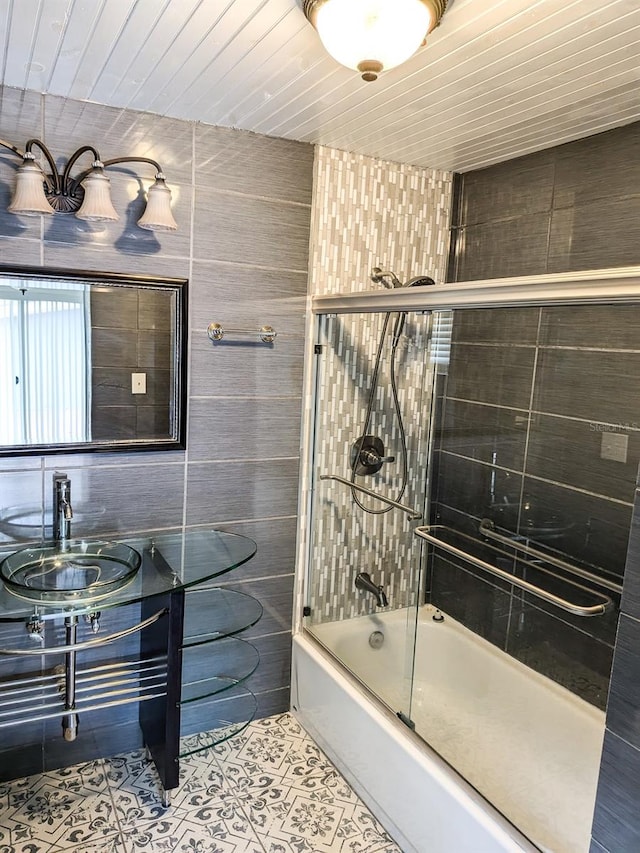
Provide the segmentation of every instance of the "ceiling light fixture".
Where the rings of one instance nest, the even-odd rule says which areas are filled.
[[[152,165],[156,171],[155,183],[148,189],[146,210],[137,223],[139,227],[154,231],[175,231],[177,226],[171,210],[171,192],[165,182],[165,177],[159,164],[151,159],[137,156],[115,158],[102,162],[98,151],[91,146],[82,146],[72,154],[62,172],[58,171],[53,156],[44,143],[37,139],[27,140],[24,153],[10,143],[0,139],[0,146],[8,149],[24,160],[17,171],[16,187],[8,210],[14,214],[31,216],[56,213],[73,213],[78,218],[93,222],[117,221],[119,216],[112,203],[110,192],[110,181],[104,171],[107,167],[123,163],[142,163]],[[70,173],[78,159],[87,152],[91,153],[93,160],[92,166],[74,177]],[[46,173],[38,164],[32,151],[35,146],[41,150],[48,164],[50,173]]]
[[[341,64],[360,72],[364,80],[368,82],[376,80],[380,72],[396,67],[410,58],[424,42],[428,34],[437,26],[445,11],[447,0],[304,0],[303,13],[316,29],[328,53]]]

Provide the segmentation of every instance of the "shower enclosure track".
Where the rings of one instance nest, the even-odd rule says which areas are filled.
[[[429,525],[414,528],[414,534],[447,552],[464,560],[472,565],[506,581],[516,587],[532,594],[552,604],[561,609],[574,615],[586,617],[603,615],[613,604],[611,598],[603,594],[568,579],[562,577],[563,582],[583,592],[587,592],[602,603],[591,605],[581,605],[567,600],[478,558],[443,540],[435,534],[440,530],[445,531],[449,529],[441,525]],[[458,536],[465,536],[455,531],[450,531]],[[538,565],[531,568],[544,571]]]

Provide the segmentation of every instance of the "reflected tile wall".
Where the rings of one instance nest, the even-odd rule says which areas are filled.
[[[610,131],[463,175],[455,276],[458,281],[497,277],[601,268],[640,264],[640,121]]]
[[[640,306],[592,307],[561,307],[489,310],[462,310],[454,314],[452,348],[437,437],[434,520],[477,536],[479,520],[486,517],[511,534],[517,534],[539,548],[557,551],[564,560],[590,566],[606,580],[622,583],[640,451],[640,389],[636,389],[640,348]],[[616,611],[589,621],[565,614],[529,596],[525,607],[514,592],[508,637],[490,635],[513,654],[603,708],[617,625]],[[435,561],[431,567],[431,599],[436,606],[454,606],[474,630],[479,630],[477,619],[455,600],[456,580]],[[467,578],[461,586],[474,599],[473,582]],[[571,662],[582,676],[570,679]],[[552,578],[540,577],[541,585],[554,583]],[[481,590],[488,579],[480,572]],[[583,668],[592,661],[592,676]]]
[[[35,458],[6,457],[0,461],[0,544],[38,539],[50,531],[52,470],[66,471],[72,479],[73,529],[79,535],[121,535],[146,529],[169,529],[185,525],[219,526],[251,536],[258,542],[259,555],[242,569],[242,579],[267,607],[261,633],[266,637],[290,633],[296,532],[297,488],[309,235],[313,173],[313,147],[305,144],[98,105],[0,88],[1,135],[20,146],[30,137],[43,137],[60,162],[81,144],[96,144],[103,159],[131,154],[160,161],[173,195],[173,208],[179,231],[165,234],[140,230],[135,223],[144,208],[143,189],[153,180],[153,167],[120,167],[110,170],[114,203],[122,218],[114,224],[91,226],[72,217],[21,219],[6,212],[19,159],[0,154],[0,250],[3,262],[189,278],[189,371],[191,415],[187,450],[157,453],[43,455]],[[152,405],[137,413],[116,405],[130,400],[125,381],[134,343],[144,364],[161,371],[153,346],[163,330],[155,305],[140,305],[140,327],[146,330],[141,343],[120,330],[121,388],[99,389],[108,397],[109,415],[124,425],[134,417],[153,430],[155,411]],[[264,639],[268,664],[255,683],[261,714],[288,709],[289,657],[284,645]],[[242,341],[215,349],[206,336],[207,325],[213,321],[241,328],[272,324],[280,334],[274,347]],[[118,726],[126,734],[137,713],[129,708]],[[64,750],[50,747],[47,760],[64,762]],[[87,756],[99,738],[86,727]],[[105,334],[117,334],[103,311]],[[114,386],[113,365],[102,365]],[[33,754],[43,761],[43,749],[36,746]],[[131,305],[132,328],[137,310]]]
[[[580,309],[556,307],[541,310],[539,343],[542,348],[538,374],[546,380],[538,386],[528,434],[525,487],[537,510],[571,517],[575,526],[565,538],[585,554],[625,575],[617,643],[614,628],[602,623],[567,629],[562,619],[521,611],[507,646],[514,654],[564,684],[567,673],[588,686],[598,684],[585,669],[599,673],[600,684],[589,701],[602,705],[608,660],[615,645],[609,704],[609,713],[590,853],[616,853],[638,849],[640,838],[637,792],[640,781],[640,754],[635,723],[640,717],[640,696],[633,686],[637,681],[637,621],[640,617],[640,530],[636,519],[625,563],[625,550],[640,454],[640,416],[637,385],[639,344],[637,308],[588,306]],[[614,130],[461,176],[462,192],[456,255],[450,267],[456,280],[640,265],[640,121]],[[456,428],[445,447],[478,460],[477,442],[453,445],[462,430],[453,414],[446,423]],[[464,525],[465,516],[442,506],[442,517]],[[483,432],[483,445],[491,443]]]

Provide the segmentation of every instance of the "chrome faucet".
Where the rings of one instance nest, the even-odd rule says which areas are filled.
[[[369,574],[364,572],[361,572],[356,575],[355,582],[356,589],[368,592],[375,596],[378,607],[386,607],[388,603],[387,597],[381,585],[377,586],[373,581]]]
[[[71,482],[66,474],[55,472],[53,478],[53,539],[63,544],[68,543],[71,537],[71,520],[73,516],[73,510],[71,504]]]

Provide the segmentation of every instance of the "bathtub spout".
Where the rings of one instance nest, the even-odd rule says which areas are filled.
[[[377,586],[373,581],[369,574],[364,572],[361,572],[356,575],[355,582],[356,589],[368,592],[375,596],[378,607],[386,607],[388,603],[387,597],[382,586]]]

